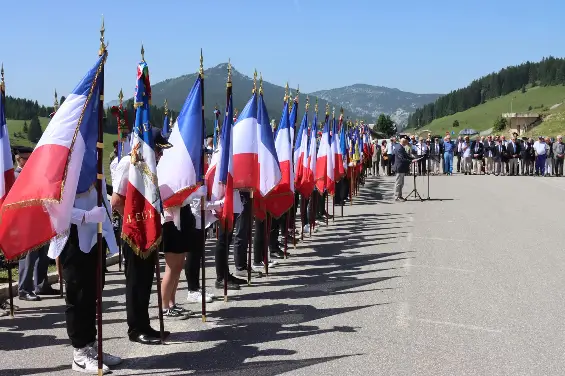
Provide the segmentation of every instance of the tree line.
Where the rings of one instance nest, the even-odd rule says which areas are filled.
[[[482,104],[488,100],[503,96],[517,90],[525,91],[527,85],[532,86],[551,86],[565,84],[565,59],[550,56],[537,63],[528,62],[515,66],[511,66],[473,81],[466,87],[451,92],[439,98],[434,102],[417,109],[408,119],[408,127],[413,128],[422,127],[430,123],[435,119],[451,115]]]

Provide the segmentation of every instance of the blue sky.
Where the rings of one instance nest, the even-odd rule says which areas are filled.
[[[136,65],[140,57],[140,46],[143,41],[153,83],[198,70],[200,47],[204,50],[204,68],[224,62],[229,58],[240,72],[251,76],[254,67],[261,71],[265,80],[281,85],[287,81],[307,92],[359,83],[386,86],[419,93],[443,93],[466,85],[472,80],[506,66],[540,59],[545,56],[564,56],[565,2],[561,0],[541,0],[537,2],[518,0],[459,0],[398,0],[394,1],[366,0],[262,0],[212,0],[110,1],[60,0],[24,2],[20,0],[3,0],[0,6],[4,34],[0,46],[0,61],[4,62],[8,95],[37,99],[41,104],[52,104],[54,88],[62,95],[67,95],[95,61],[99,44],[100,15],[104,13],[109,54],[106,70],[106,101],[114,99],[122,86],[126,95],[134,93]]]

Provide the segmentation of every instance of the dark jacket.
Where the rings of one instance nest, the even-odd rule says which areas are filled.
[[[495,142],[493,141],[485,141],[484,146],[484,155],[485,157],[489,157],[489,152],[493,153],[492,154],[493,159],[494,157],[495,152],[494,150],[497,146]]]
[[[484,153],[484,148],[483,144],[477,141],[472,141],[471,144],[471,155],[472,159],[483,159]],[[475,157],[475,154],[477,154],[477,157]],[[477,147],[477,143],[478,145],[478,150]]]
[[[497,162],[500,162],[506,154],[506,147],[502,144],[498,145],[495,145],[492,150],[493,154],[493,160]]]
[[[409,173],[409,167],[412,159],[413,159],[406,151],[404,147],[398,147],[395,152],[394,157],[395,155],[394,168],[397,174],[398,173]]]
[[[515,154],[519,156],[520,156],[521,148],[521,144],[517,142],[513,145],[515,145],[515,151],[513,150],[512,143],[513,142],[509,141],[506,146],[507,153],[507,157],[510,158],[512,158],[514,153]]]

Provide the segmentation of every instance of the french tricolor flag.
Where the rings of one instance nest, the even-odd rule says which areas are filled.
[[[294,175],[295,187],[300,193],[300,188],[302,179],[305,169],[305,162],[307,162],[308,140],[308,114],[309,113],[305,112],[298,131],[295,145],[294,146]]]
[[[233,134],[233,112],[232,95],[230,95],[228,102],[220,139],[220,145],[224,145],[220,156],[216,174],[218,183],[223,186],[223,193],[224,203],[220,217],[220,224],[225,227],[226,231],[230,231],[233,229],[234,213],[234,199],[233,176],[233,144],[232,140]]]
[[[254,93],[238,117],[233,127],[233,171],[234,189],[247,189],[258,190],[259,173],[258,166],[258,133],[257,129],[258,125],[257,116],[257,95]]]
[[[313,191],[315,186],[315,182],[314,175],[316,171],[317,141],[317,114],[315,114],[314,117],[310,132],[308,146],[307,150],[307,154],[305,154],[305,160],[306,164],[304,169],[300,187],[300,192],[303,197],[309,198]]]
[[[169,141],[174,147],[165,149],[157,167],[161,197],[165,208],[180,207],[185,200],[203,183],[204,167],[202,163],[203,146],[201,142],[204,138],[202,116],[202,96],[203,84],[202,79],[198,77],[186,99],[182,109],[178,116],[169,136]]]
[[[283,214],[291,208],[294,203],[294,180],[292,174],[292,150],[290,134],[290,124],[288,104],[285,101],[281,118],[275,137],[275,143],[276,155],[278,158],[281,176],[280,182],[269,195],[266,203],[268,212],[276,218],[280,218]]]
[[[0,207],[7,194],[10,190],[15,180],[13,164],[8,131],[5,113],[5,97],[4,86],[0,83],[0,159],[1,157],[0,164],[3,172],[0,176]]]
[[[290,137],[291,147],[293,146],[293,142],[295,142],[295,136],[296,132],[295,131],[298,113],[298,96],[297,96],[293,104],[289,117],[289,123]]]
[[[52,119],[15,183],[4,199],[0,227],[0,248],[8,260],[48,243],[52,238],[68,236],[71,220],[71,213],[77,193],[84,193],[91,188],[97,178],[97,150],[98,116],[101,86],[103,88],[103,69],[107,54],[104,53],[82,79],[58,110]],[[7,154],[3,149],[4,160]],[[8,138],[7,132],[3,137]]]
[[[276,150],[271,126],[267,110],[262,93],[259,95],[258,112],[257,134],[258,144],[258,164],[256,167],[259,172],[256,192],[258,196],[254,203],[254,207],[255,215],[259,220],[264,219],[264,210],[266,210],[266,203],[265,199],[281,181],[282,177]]]
[[[332,143],[332,151],[334,152],[335,158],[334,173],[336,182],[340,181],[344,177],[346,173],[346,165],[344,165],[344,152],[342,148],[342,137],[344,136],[343,129],[343,115],[340,115],[339,122],[338,126],[336,128],[335,121],[333,126]]]
[[[136,113],[135,125],[133,131],[133,147],[130,156],[130,162],[127,187],[126,191],[122,232],[122,237],[137,255],[146,259],[159,245],[161,241],[161,220],[162,204],[159,189],[156,162],[155,147],[149,113],[150,108],[151,90],[148,67],[145,61],[141,61],[138,65],[137,72],[137,82],[135,99]]]
[[[326,115],[326,119],[324,125],[317,155],[316,170],[315,178],[317,190],[321,195],[333,182],[333,168],[334,162],[331,153],[331,143],[329,129],[329,116]],[[335,184],[334,189],[335,191]]]

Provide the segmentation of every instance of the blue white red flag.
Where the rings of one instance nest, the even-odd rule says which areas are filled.
[[[103,68],[107,56],[105,52],[86,74],[67,98],[53,117],[15,183],[4,199],[2,207],[2,220],[0,224],[0,248],[8,260],[47,244],[51,239],[68,237],[71,221],[71,212],[75,202],[76,193],[85,193],[91,188],[97,177],[97,154],[98,112],[100,91],[103,86]],[[107,217],[107,225],[111,227],[110,219]],[[3,138],[9,137],[4,133]]]
[[[257,95],[254,93],[240,114],[236,116],[237,120],[233,127],[233,171],[234,189],[247,189],[259,191],[258,147]]]
[[[308,139],[308,114],[309,113],[305,112],[299,128],[294,147],[294,175],[295,189],[299,191],[302,179],[306,166],[307,161]]]
[[[315,113],[309,136],[309,140],[308,144],[307,153],[305,156],[307,164],[306,164],[304,169],[300,186],[300,192],[303,197],[309,198],[312,193],[315,186],[315,181],[314,176],[316,171],[317,143],[317,115]]]
[[[125,200],[122,237],[137,255],[146,259],[159,245],[161,241],[161,221],[162,205],[157,174],[155,147],[149,115],[151,95],[151,90],[148,67],[145,61],[141,61],[137,68],[137,81],[135,98],[136,116],[133,132],[133,141]]]
[[[15,180],[13,164],[10,143],[6,119],[5,104],[5,89],[2,83],[0,86],[0,167],[2,170],[0,173],[0,207],[6,196],[10,190]]]
[[[292,150],[290,134],[290,128],[288,104],[285,100],[281,117],[275,138],[275,147],[280,169],[281,179],[278,184],[268,196],[266,203],[268,212],[276,218],[280,218],[283,214],[291,208],[294,203],[294,181],[292,171]]]
[[[180,207],[183,203],[197,188],[203,184],[204,168],[202,162],[204,127],[202,120],[202,99],[203,81],[198,77],[186,99],[182,109],[177,118],[176,123],[171,132],[169,141],[174,147],[164,150],[158,166],[159,186],[163,203],[165,208]]]

